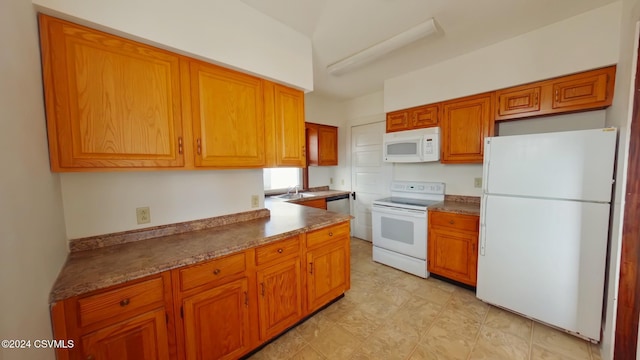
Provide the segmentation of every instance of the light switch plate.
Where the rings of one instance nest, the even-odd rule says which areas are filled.
[[[482,179],[481,177],[478,177],[474,178],[474,187],[477,188],[481,188],[482,186]]]

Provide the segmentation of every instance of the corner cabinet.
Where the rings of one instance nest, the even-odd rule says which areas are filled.
[[[43,75],[51,167],[53,171],[77,171],[83,169],[150,168],[174,168],[184,166],[182,109],[181,102],[180,57],[175,54],[40,14],[40,34],[42,50]]]
[[[493,135],[493,102],[494,96],[492,92],[463,98],[442,103],[441,129],[442,139],[442,152],[441,163],[482,163],[483,159],[484,138]]]
[[[475,287],[477,279],[477,250],[479,230],[479,216],[441,212],[429,212],[428,224],[428,271],[435,274]]]
[[[281,85],[266,81],[264,95],[266,111],[267,141],[269,145],[267,149],[268,167],[304,167],[306,163],[304,108],[304,92]]]
[[[334,126],[310,123],[305,123],[306,131],[308,155],[308,165],[313,166],[334,166],[338,165],[338,128]]]
[[[201,62],[192,60],[190,66],[191,102],[193,129],[193,135],[195,142],[195,167],[262,167],[266,166],[264,108],[262,79]]]

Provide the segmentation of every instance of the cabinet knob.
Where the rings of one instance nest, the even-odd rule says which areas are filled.
[[[86,358],[86,360],[95,360],[95,356],[93,355],[88,355]]]
[[[219,269],[215,269],[213,272],[214,275],[216,275],[220,274],[221,270]]]
[[[451,224],[454,224],[454,220],[449,220],[450,225]]]
[[[280,248],[276,251],[279,253],[283,253],[283,250],[284,249]]]
[[[125,299],[124,299],[120,301],[120,305],[121,307],[125,307],[125,306],[129,305],[130,301],[130,300],[131,299],[127,298]]]
[[[330,236],[333,236],[333,233],[331,232],[330,231],[328,235]]]

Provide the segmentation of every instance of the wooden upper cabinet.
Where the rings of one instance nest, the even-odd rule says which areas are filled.
[[[536,112],[540,111],[541,93],[541,86],[533,86],[520,89],[497,91],[498,115],[501,116],[505,116],[517,114]]]
[[[496,91],[497,104],[496,109],[496,121],[500,121],[533,117],[571,112],[591,110],[604,108],[611,105],[613,98],[616,66],[607,67],[575,74],[509,88]]]
[[[266,111],[267,141],[268,167],[304,167],[306,162],[304,107],[304,92],[266,81],[264,95]]]
[[[442,155],[441,163],[481,163],[483,159],[484,138],[493,134],[493,93],[485,93],[442,103],[442,114],[440,123],[442,136]]]
[[[306,123],[307,146],[308,152],[308,165],[313,166],[333,166],[338,165],[338,128],[333,126],[310,123]]]
[[[613,94],[613,78],[615,75],[615,67],[611,67],[602,70],[583,73],[565,77],[553,84],[553,90],[554,98],[552,107],[555,109],[576,107],[593,106],[601,107],[610,105],[613,98],[608,96],[609,93]]]
[[[438,104],[432,104],[391,112],[387,114],[386,128],[386,132],[400,131],[438,126]]]
[[[191,60],[190,66],[191,102],[195,159],[195,165],[199,167],[246,168],[266,166],[263,90],[262,80],[258,78],[202,62]]]
[[[386,118],[386,132],[392,132],[397,131],[408,130],[410,127],[409,114],[407,110],[394,111],[396,112],[387,113]]]
[[[42,50],[43,72],[51,165],[52,171],[85,171],[95,169],[132,168],[164,168],[184,166],[181,109],[180,60],[178,55],[44,15],[40,15],[40,34]]]

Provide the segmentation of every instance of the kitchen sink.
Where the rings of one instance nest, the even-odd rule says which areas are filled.
[[[294,199],[299,199],[304,198],[313,197],[314,195],[306,193],[287,193],[289,194],[278,195],[280,196],[275,196],[276,198],[283,199],[291,200]]]

